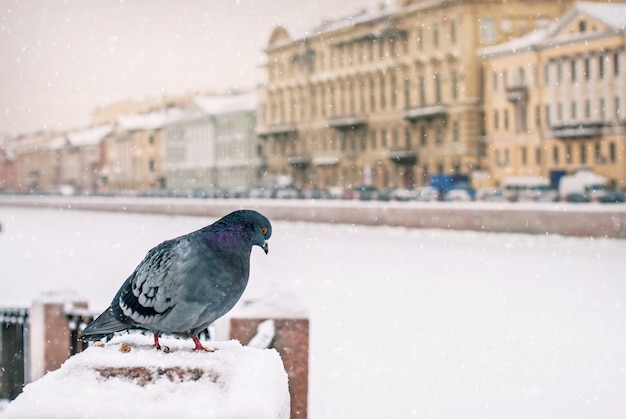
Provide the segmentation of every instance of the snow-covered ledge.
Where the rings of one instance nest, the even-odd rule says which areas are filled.
[[[69,359],[57,370],[50,372],[40,379],[26,386],[23,391],[6,409],[2,418],[156,418],[160,417],[211,418],[288,418],[290,414],[290,400],[287,375],[277,350],[246,347],[235,341],[205,343],[215,352],[193,352],[190,340],[161,338],[161,343],[168,347],[170,351],[158,351],[152,348],[152,337],[136,334],[118,336],[102,347],[93,346]]]

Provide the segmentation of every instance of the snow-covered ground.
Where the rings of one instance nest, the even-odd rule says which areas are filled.
[[[424,418],[622,418],[626,407],[626,241],[505,234],[276,222],[268,256],[253,250],[251,280],[246,296],[295,293],[311,315],[310,394],[309,417]],[[214,220],[200,218],[26,209],[0,207],[0,263],[2,275],[1,305],[27,305],[44,290],[77,289],[96,311],[107,306],[115,291],[149,249],[161,241],[185,233]]]

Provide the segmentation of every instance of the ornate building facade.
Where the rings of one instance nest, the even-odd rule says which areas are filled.
[[[295,185],[304,188],[350,187],[365,184],[381,187],[411,187],[427,184],[431,174],[471,174],[481,170],[486,151],[483,118],[482,77],[480,62],[475,52],[478,48],[506,41],[525,34],[561,15],[572,2],[541,2],[488,0],[482,1],[404,1],[373,12],[364,12],[323,24],[294,39],[283,27],[276,27],[271,34],[266,51],[266,83],[261,89],[257,132],[264,139],[269,176],[290,177]]]
[[[613,187],[626,188],[626,41],[626,4],[578,2],[553,24],[513,41],[481,50],[479,54],[484,60],[486,133],[489,146],[488,164],[494,185],[501,186],[509,176],[539,176],[550,179],[553,187],[557,187],[559,177],[584,168],[606,177]]]

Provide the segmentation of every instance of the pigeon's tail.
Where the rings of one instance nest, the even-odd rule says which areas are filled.
[[[86,327],[82,332],[82,340],[98,340],[104,337],[109,336],[116,332],[122,331],[128,329],[129,325],[121,322],[112,314],[110,309],[107,309],[94,320],[86,326]]]

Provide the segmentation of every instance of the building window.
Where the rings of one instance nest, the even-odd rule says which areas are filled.
[[[572,163],[572,153],[571,144],[567,144],[566,147],[566,153],[565,155],[567,165]]]
[[[600,79],[604,78],[604,68],[605,58],[604,54],[601,54],[598,59],[598,76]]]
[[[509,126],[509,116],[508,109],[504,109],[503,116],[504,120],[503,121],[503,128],[505,131],[508,130]]]
[[[457,70],[453,70],[452,75],[452,93],[453,99],[458,99],[458,75]]]
[[[457,42],[456,29],[456,24],[454,20],[453,20],[451,21],[450,22],[450,40],[452,44],[455,44]]]
[[[407,109],[411,107],[411,94],[410,79],[406,78],[404,82],[404,88],[405,104],[405,108],[407,108]]]
[[[444,123],[442,122],[436,125],[436,133],[435,142],[437,146],[439,146],[443,144],[444,129]]]
[[[453,124],[453,142],[458,143],[460,138],[460,132],[459,123],[458,121],[454,121]]]
[[[524,146],[522,146],[521,151],[521,162],[522,166],[526,166],[527,164],[527,148]]]
[[[620,99],[619,97],[615,97],[614,101],[615,105],[615,119],[619,121],[620,119],[621,106]]]
[[[577,120],[577,105],[575,101],[574,100],[571,104],[571,119],[575,120],[576,118]]]
[[[540,128],[541,123],[540,116],[541,111],[540,110],[540,105],[535,105],[535,128]]]
[[[390,83],[391,105],[392,109],[395,109],[397,105],[397,85],[395,73],[391,75]]]
[[[498,110],[494,110],[493,114],[494,118],[494,130],[499,130],[499,112]]]
[[[576,58],[573,58],[571,62],[571,66],[570,71],[571,81],[574,82],[576,81],[576,67],[577,63]]]
[[[370,111],[372,111],[372,112],[376,110],[375,91],[375,81],[373,75],[370,79]]]
[[[418,46],[419,50],[423,50],[423,27],[419,27],[418,29],[418,33],[417,38]]]
[[[547,85],[549,84],[550,78],[550,67],[548,63],[544,64],[544,84]]]
[[[411,149],[411,127],[409,126],[408,125],[405,129],[405,139],[406,149]]]
[[[442,99],[441,94],[441,78],[439,73],[436,73],[434,77],[435,85],[435,103],[440,104]]]
[[[591,117],[591,101],[588,99],[586,99],[585,102],[585,117],[586,119],[590,119]]]
[[[425,79],[422,75],[419,78],[419,88],[420,106],[424,106],[426,102],[426,96],[425,98],[426,93],[425,88]]]
[[[587,150],[586,145],[587,144],[584,143],[580,144],[580,152],[579,150],[580,156],[580,163],[582,164],[586,164],[587,162]]]
[[[590,80],[590,59],[589,57],[585,57],[584,62],[584,72],[585,80],[588,81]]]
[[[587,22],[583,20],[582,19],[579,23],[579,32],[585,32],[587,28]]]
[[[435,48],[438,48],[439,46],[439,26],[436,24],[434,24],[433,27],[433,43]]]
[[[386,105],[386,101],[385,99],[386,95],[385,86],[385,81],[384,76],[381,75],[379,79],[380,97],[380,105],[381,109],[385,109]]]
[[[601,121],[605,121],[606,119],[606,113],[605,100],[606,99],[602,98],[600,100],[600,115]]]
[[[557,145],[553,146],[553,164],[558,165],[559,163],[559,150]]]
[[[492,17],[484,17],[480,19],[481,42],[484,44],[491,44],[495,43],[496,39],[496,28],[495,19]]]
[[[541,163],[541,147],[536,147],[535,152],[535,163],[536,165],[540,165]]]
[[[557,82],[561,83],[560,82],[562,81],[563,71],[562,67],[562,63],[560,60],[557,64]]]
[[[427,126],[426,124],[422,124],[420,128],[420,145],[425,146],[427,145]]]
[[[620,71],[620,56],[619,52],[615,52],[613,56],[614,70],[614,75],[617,76],[619,75]]]
[[[610,142],[612,143],[609,143],[609,160],[611,163],[615,163],[616,161],[616,146],[614,142]]]
[[[560,122],[564,121],[563,120],[563,104],[559,102],[557,105],[557,120]]]

